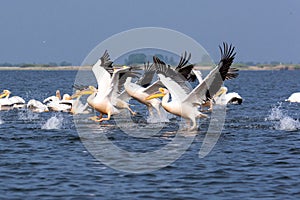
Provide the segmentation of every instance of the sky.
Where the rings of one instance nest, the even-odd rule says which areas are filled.
[[[144,27],[161,27],[176,30],[193,38],[207,50],[214,60],[218,60],[220,56],[218,45],[225,41],[236,46],[236,61],[270,62],[274,61],[300,63],[300,0],[253,0],[249,1],[233,0],[179,0],[109,0],[105,1],[99,0],[0,0],[0,63],[8,62],[13,63],[43,63],[67,61],[76,65],[80,64],[91,50],[101,42],[113,35],[130,29]]]

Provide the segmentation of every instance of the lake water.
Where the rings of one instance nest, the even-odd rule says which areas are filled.
[[[103,199],[246,199],[300,199],[300,104],[284,102],[293,92],[300,92],[300,71],[242,71],[237,79],[225,82],[230,91],[238,92],[244,99],[243,105],[228,105],[226,112],[226,119],[222,133],[217,143],[211,152],[206,157],[199,159],[198,153],[208,125],[208,120],[200,120],[200,130],[192,144],[182,156],[168,166],[154,171],[140,174],[129,173],[116,170],[100,162],[91,155],[84,145],[76,129],[72,115],[65,113],[45,113],[37,114],[24,110],[0,111],[0,199]],[[9,89],[16,95],[21,96],[27,101],[32,98],[41,100],[54,94],[56,90],[60,89],[62,93],[72,93],[72,86],[76,75],[76,71],[1,71],[1,89]],[[86,123],[105,135],[116,144],[131,150],[142,151],[146,145],[149,149],[160,148],[174,138],[172,134],[162,134],[155,136],[155,140],[131,137],[121,133],[118,127],[113,123],[108,122],[101,125],[91,122]],[[162,132],[172,132],[172,124]],[[137,104],[132,108],[135,110],[144,109]],[[142,117],[135,121],[145,125]],[[176,124],[176,119],[172,119],[170,123]]]

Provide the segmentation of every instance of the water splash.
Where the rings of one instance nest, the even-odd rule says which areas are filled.
[[[298,119],[294,119],[284,112],[282,108],[280,103],[279,106],[275,107],[272,108],[270,114],[266,119],[265,117],[265,121],[273,121],[274,127],[276,130],[293,131],[300,129],[300,122]]]
[[[165,123],[169,122],[168,113],[162,108],[160,108],[160,115],[158,115],[158,114],[154,109],[154,111],[153,115],[149,115],[147,119],[147,123]]]
[[[0,125],[3,124],[4,124],[4,122],[1,118],[0,116]]]
[[[41,126],[41,129],[46,130],[61,129],[61,128],[63,124],[63,118],[61,114],[57,115],[55,115],[50,118],[46,121],[46,123]]]
[[[20,112],[18,112],[18,119],[21,120],[27,121],[31,121],[39,119],[39,114],[37,113],[35,113],[30,110],[26,109],[27,110],[20,110]]]
[[[281,119],[280,119],[279,123],[275,124],[275,129],[278,130],[294,131],[300,129],[300,121],[298,120],[296,120],[288,116],[286,116]]]

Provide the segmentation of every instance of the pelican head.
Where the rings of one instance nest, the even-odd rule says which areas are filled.
[[[76,91],[75,94],[74,94],[69,98],[73,99],[76,98],[80,96],[86,95],[90,95],[98,91],[94,86],[89,86],[88,88],[80,91]]]
[[[61,97],[60,90],[56,90],[56,96],[60,101],[61,99]]]
[[[227,93],[228,89],[226,88],[228,87],[222,86],[219,90],[215,95],[215,97],[218,97],[222,95]]]
[[[166,89],[164,88],[159,88],[159,91],[150,95],[147,97],[146,96],[146,100],[150,100],[155,98],[159,98],[164,96],[168,93],[170,92]]]
[[[63,96],[63,100],[71,100],[72,99],[70,95],[68,94],[64,94]]]
[[[4,91],[0,94],[0,98],[7,97],[8,98],[11,93],[9,90],[2,90]]]

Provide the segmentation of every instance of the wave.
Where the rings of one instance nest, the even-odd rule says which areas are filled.
[[[284,111],[281,107],[281,104],[279,104],[276,108],[276,106],[271,109],[270,115],[266,118],[265,117],[265,121],[272,121],[275,129],[278,130],[290,131],[294,131],[300,129],[300,122],[298,119],[294,119],[291,117],[286,113]]]
[[[4,122],[1,118],[0,116],[0,125],[3,124],[4,124]]]

